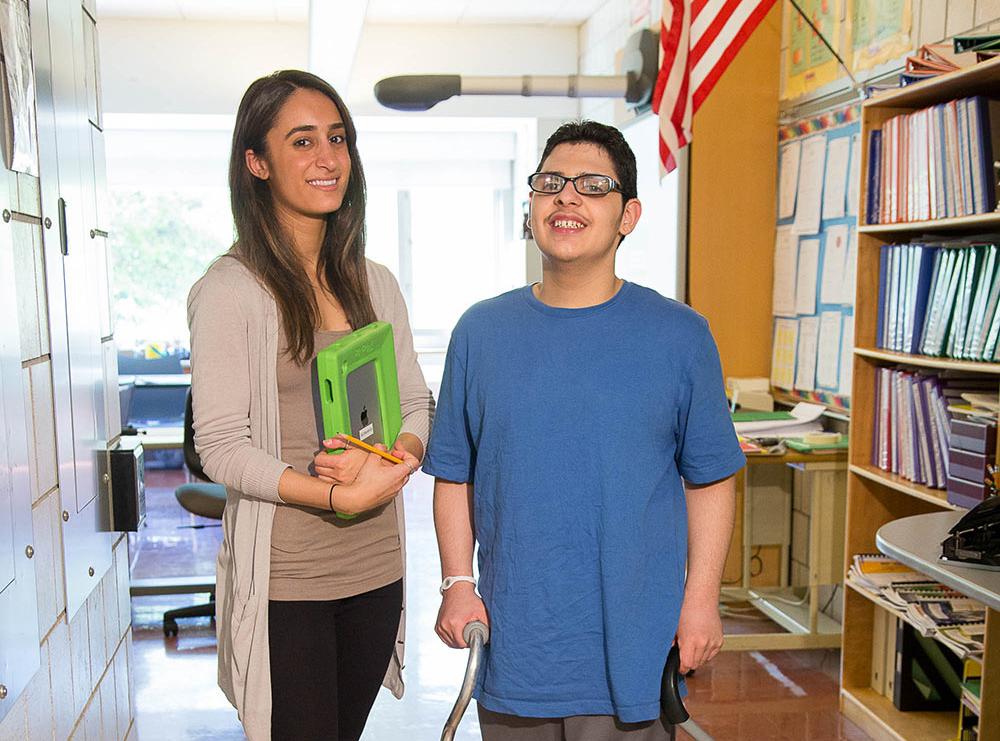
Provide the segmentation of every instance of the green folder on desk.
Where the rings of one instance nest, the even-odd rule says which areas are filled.
[[[848,436],[842,434],[837,441],[813,444],[804,442],[802,439],[789,438],[785,440],[785,445],[790,449],[803,453],[832,451],[848,448]]]
[[[734,423],[745,422],[774,421],[782,421],[796,419],[789,411],[758,411],[748,410],[732,412],[732,419]]]

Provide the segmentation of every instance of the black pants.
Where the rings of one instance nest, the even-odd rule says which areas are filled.
[[[402,580],[384,587],[348,598],[330,601],[269,601],[269,647],[272,693],[272,741],[356,741],[360,737],[386,671],[394,648],[402,608]]]

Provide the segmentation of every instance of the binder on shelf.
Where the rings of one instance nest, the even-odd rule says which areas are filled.
[[[908,317],[908,324],[906,334],[906,353],[919,353],[919,346],[927,311],[928,297],[933,276],[934,261],[938,248],[933,246],[925,245],[916,245],[914,279],[908,306],[912,306],[912,310]]]
[[[879,273],[880,277],[878,291],[877,307],[876,342],[877,347],[885,347],[885,334],[884,329],[887,323],[887,309],[886,282],[885,277],[888,271],[889,259],[891,249],[889,245],[882,245],[880,248],[879,267]]]
[[[867,179],[866,222],[870,224],[920,221],[993,212],[997,205],[996,176],[993,164],[1000,155],[1000,102],[978,95],[952,100],[894,116],[883,123],[882,128],[868,131],[869,165]]]
[[[882,184],[881,162],[882,158],[882,130],[874,129],[869,134],[869,154],[868,159],[869,165],[866,198],[866,224],[879,224],[881,220],[880,210],[882,206],[881,202]]]
[[[972,110],[970,116],[974,132],[972,140],[979,145],[973,148],[973,166],[975,174],[974,181],[980,184],[981,199],[978,212],[983,213],[996,209],[998,195],[996,191],[997,173],[993,164],[1000,156],[1000,101],[990,100],[983,96],[975,96],[970,98]]]
[[[882,695],[891,701],[895,690],[897,642],[897,637],[899,626],[902,622],[895,614],[888,611],[883,611],[885,615],[885,632],[886,640],[883,672],[885,677],[885,689]]]
[[[970,420],[952,419],[950,424],[951,430],[950,442],[952,448],[979,454],[992,454],[996,448],[997,434],[996,425]]]
[[[881,695],[886,696],[887,640],[887,627],[890,614],[887,610],[875,609],[873,617],[871,672],[870,687]]]
[[[962,689],[961,681],[963,672],[962,660],[933,639],[922,636],[906,621],[898,621],[896,636],[896,659],[892,700],[895,707],[901,711],[933,711],[956,710],[960,704]]]
[[[949,470],[955,477],[972,481],[983,481],[987,473],[987,465],[992,463],[992,455],[989,459],[985,454],[966,451],[952,447],[949,451]]]

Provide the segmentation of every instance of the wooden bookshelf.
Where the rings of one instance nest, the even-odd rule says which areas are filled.
[[[849,470],[853,473],[875,482],[880,485],[906,494],[915,498],[921,499],[944,508],[960,510],[964,508],[948,503],[945,490],[931,488],[918,484],[898,475],[884,471],[871,464],[865,465],[851,464]]]
[[[872,462],[873,437],[875,433],[875,375],[879,367],[904,365],[934,370],[974,372],[994,377],[1000,388],[1000,363],[966,361],[886,351],[876,348],[880,250],[883,245],[910,241],[920,235],[940,235],[942,239],[1000,231],[1000,212],[965,217],[905,223],[859,225],[855,317],[855,339],[844,570],[845,575],[855,553],[877,552],[876,532],[888,522],[911,516],[962,510],[948,503],[945,491],[929,488],[879,469]],[[954,739],[959,712],[899,712],[890,700],[871,687],[872,635],[876,611],[887,609],[852,585],[845,583],[841,676],[841,710],[875,739]],[[858,209],[859,221],[865,220],[868,184],[868,140],[870,131],[881,128],[888,119],[957,98],[980,94],[994,94],[1000,87],[1000,58],[876,97],[861,106],[861,178]],[[981,739],[1000,738],[1000,612],[988,609],[979,722]]]
[[[855,347],[854,354],[878,361],[884,361],[889,364],[900,364],[942,370],[950,370],[980,372],[990,374],[1000,374],[1000,364],[985,362],[934,357],[897,352],[871,348]]]
[[[912,233],[922,234],[928,231],[932,231],[945,235],[964,232],[973,229],[984,231],[1000,230],[1000,213],[996,212],[954,218],[947,218],[931,221],[918,221],[863,225],[858,228],[860,234],[876,234],[889,235],[893,238],[905,238]]]

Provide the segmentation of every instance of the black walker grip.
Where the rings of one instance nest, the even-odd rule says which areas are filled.
[[[669,652],[661,680],[661,696],[660,700],[662,716],[669,723],[673,725],[679,725],[689,720],[689,715],[684,706],[680,692],[681,685],[680,672],[680,655],[678,646],[674,644]]]

